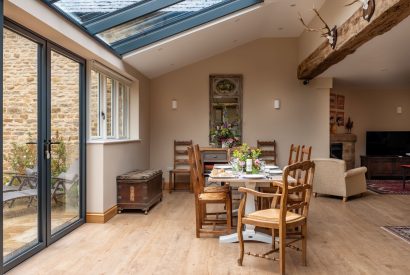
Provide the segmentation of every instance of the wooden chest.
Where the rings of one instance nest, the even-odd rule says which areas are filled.
[[[118,213],[125,209],[137,209],[144,210],[146,215],[150,207],[158,202],[162,200],[162,170],[135,170],[117,177],[117,203]]]

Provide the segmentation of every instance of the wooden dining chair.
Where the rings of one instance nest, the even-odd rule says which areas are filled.
[[[311,159],[312,147],[313,146],[309,146],[303,145],[300,151],[301,154],[300,155],[299,161],[301,162],[304,161],[309,160]]]
[[[199,238],[202,232],[203,233],[214,235],[230,234],[232,226],[232,205],[231,196],[228,186],[222,187],[225,192],[215,192],[215,189],[208,189],[208,192],[205,192],[205,180],[203,176],[203,169],[201,163],[201,156],[199,146],[195,145],[193,149],[189,146],[188,150],[190,155],[191,155],[190,162],[194,176],[193,175],[194,183],[196,219],[196,237]],[[206,212],[206,206],[210,204],[223,204],[226,210],[224,213],[225,218],[219,218],[222,213],[220,212],[211,212],[213,213]],[[225,225],[225,229],[217,229],[218,226],[222,226]],[[214,218],[210,218],[210,216],[215,216]],[[203,226],[211,227],[210,229]]]
[[[300,155],[298,161],[298,162],[309,161],[310,161],[311,158],[312,148],[311,146],[307,146],[303,145],[300,150]],[[301,202],[303,199],[303,198],[300,193],[296,192],[294,193],[290,193],[289,196],[288,200],[288,204],[292,205],[292,204]],[[294,186],[296,186],[299,184],[301,184],[300,177],[303,175],[292,175],[296,177],[296,182],[295,180]]]
[[[289,152],[288,165],[291,165],[296,163],[300,161],[300,145],[297,145],[291,144]],[[268,208],[272,201],[272,198],[262,198],[262,197],[257,199],[259,207],[259,209],[264,209]],[[265,187],[260,189],[261,192],[270,193],[274,193],[278,190],[277,189],[276,187]],[[290,176],[295,177],[294,171],[293,173],[292,171]],[[310,156],[309,154],[309,158],[310,160]]]
[[[263,141],[257,140],[257,148],[261,150],[261,159],[267,163],[267,164],[271,164],[276,165],[276,156],[277,158],[276,149],[276,142],[275,140],[271,141]]]
[[[169,194],[175,189],[175,182],[177,177],[184,175],[191,177],[191,170],[188,165],[189,165],[189,161],[187,148],[192,145],[192,140],[188,141],[178,141],[174,140],[174,160],[173,169],[169,171]],[[192,180],[190,180],[189,188],[191,192],[193,191]]]
[[[291,144],[290,149],[289,157],[288,161],[288,165],[291,165],[298,162],[299,161],[300,145],[297,145]]]
[[[285,274],[285,248],[291,248],[302,252],[302,261],[303,265],[307,265],[307,225],[310,200],[312,192],[312,188],[315,165],[312,161],[304,161],[287,166],[284,170],[282,181],[274,182],[280,192],[274,193],[264,193],[245,188],[238,188],[243,195],[238,212],[238,223],[237,230],[240,250],[238,264],[242,266],[245,253],[242,227],[245,224],[253,225],[260,228],[265,228],[272,231],[272,249],[265,253],[260,254],[258,253],[246,252],[247,255],[258,257],[275,261],[279,261],[280,274]],[[256,197],[274,198],[271,208],[257,211],[252,213],[245,213],[245,207],[247,195],[251,193]],[[288,205],[288,192],[299,192],[303,194],[303,201],[297,204]],[[302,184],[294,187],[289,184],[290,178],[290,174],[303,175],[301,179]],[[298,227],[302,227],[300,231],[287,232],[289,228],[290,230]],[[274,253],[279,253],[279,258],[268,256]],[[278,200],[280,201],[278,208],[273,202]],[[300,246],[293,245],[298,241],[302,242]],[[300,209],[300,214],[294,212],[294,210]],[[274,237],[278,235],[278,240]],[[275,246],[278,242],[278,247]]]

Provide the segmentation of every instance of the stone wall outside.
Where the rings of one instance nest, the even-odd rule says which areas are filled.
[[[3,97],[4,101],[3,106],[3,146],[4,162],[3,167],[4,171],[11,171],[10,161],[12,144],[24,145],[30,141],[37,142],[37,133],[38,121],[37,117],[38,103],[37,44],[7,29],[4,29],[4,52]],[[79,64],[58,53],[52,53],[51,65],[52,75],[51,83],[52,95],[52,108],[51,113],[52,135],[54,139],[57,131],[67,145],[67,162],[68,166],[78,157],[79,131]]]

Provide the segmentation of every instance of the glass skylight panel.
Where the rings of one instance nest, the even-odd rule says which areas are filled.
[[[138,18],[126,23],[112,28],[98,34],[96,35],[107,43],[112,44],[132,36],[133,37],[141,35],[159,28],[164,27],[178,21],[182,20],[195,14],[206,10],[227,2],[232,2],[232,0],[186,0],[176,4]]]
[[[164,39],[241,10],[263,2],[265,0],[41,0],[56,10],[94,37],[101,43],[111,48],[116,54],[121,55]]]
[[[60,0],[53,4],[76,21],[81,24],[101,16],[106,15],[121,9],[145,0],[113,0],[109,1],[105,0]]]

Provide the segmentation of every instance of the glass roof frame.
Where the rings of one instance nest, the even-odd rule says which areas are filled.
[[[218,2],[212,3],[212,0],[204,0],[206,7],[194,6],[202,1],[186,0],[114,0],[109,1],[99,0],[77,0],[71,1],[67,4],[66,0],[42,0],[49,6],[61,14],[79,27],[105,46],[112,50],[116,55],[121,56],[130,52],[204,24],[241,10],[263,2],[265,0],[225,0]],[[101,36],[106,31],[115,30],[116,27],[120,28],[133,21],[152,14],[157,23],[151,25],[142,21],[133,26],[129,36],[110,43],[104,40]],[[167,19],[167,13],[163,11],[187,2],[188,9],[169,12],[170,16]],[[72,10],[76,10],[78,14],[68,9],[64,10],[64,5],[73,5]],[[152,28],[146,31],[143,27],[147,24]],[[189,10],[189,3],[193,6],[193,11]],[[133,35],[132,31],[141,30]],[[118,2],[118,9],[114,4]],[[178,18],[179,14],[185,15]],[[175,15],[175,20],[170,20]]]

